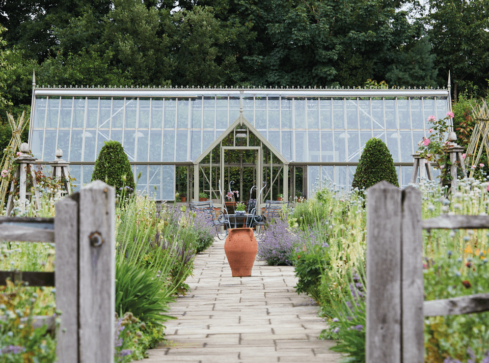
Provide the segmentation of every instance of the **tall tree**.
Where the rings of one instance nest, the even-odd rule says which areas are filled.
[[[440,69],[441,83],[446,84],[450,71],[453,84],[453,93],[456,100],[458,98],[459,86],[465,87],[469,81],[485,88],[487,84],[486,80],[489,67],[489,21],[489,0],[466,1],[462,0],[428,0],[428,13],[426,20],[428,26],[430,39],[433,44],[436,57],[436,63]]]

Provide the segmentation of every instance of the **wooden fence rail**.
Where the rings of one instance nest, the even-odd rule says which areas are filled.
[[[56,286],[56,308],[62,312],[60,327],[57,333],[57,350],[58,362],[89,363],[113,363],[114,359],[115,268],[115,193],[113,188],[100,181],[95,181],[74,194],[59,201],[55,204],[56,218],[0,217],[0,241],[47,242],[55,243],[55,272],[40,272],[0,271],[0,284],[5,285],[7,279],[26,282],[31,286]],[[36,317],[35,326],[54,326],[54,317]]]
[[[422,221],[421,214],[422,195],[420,191],[410,186],[402,190],[387,182],[383,181],[368,189],[367,208],[367,314],[366,363],[424,363],[424,316],[453,315],[489,311],[489,294],[480,294],[442,300],[424,301],[422,254],[423,250],[422,229],[472,229],[489,228],[489,216],[464,216],[446,215]]]

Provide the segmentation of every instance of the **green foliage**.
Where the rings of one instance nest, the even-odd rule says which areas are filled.
[[[96,161],[92,177],[92,181],[97,180],[101,180],[114,187],[118,194],[123,188],[128,187],[128,191],[131,192],[135,187],[134,178],[130,164],[122,146],[118,141],[107,141],[102,148]]]
[[[164,277],[155,278],[154,271],[143,267],[138,267],[120,256],[117,258],[116,271],[116,310],[118,314],[122,316],[127,312],[131,312],[138,318],[144,321],[149,321],[155,323],[162,323],[173,317],[164,314],[170,310],[168,304],[174,300],[167,295],[164,286],[166,282]]]
[[[199,198],[207,199],[208,197],[209,196],[205,193],[201,192],[200,194],[199,192]]]
[[[352,182],[352,188],[357,188],[360,190],[365,190],[379,182],[384,180],[398,187],[398,179],[392,156],[384,142],[376,138],[372,138],[367,142],[363,151]]]
[[[196,253],[199,253],[204,251],[209,247],[211,246],[214,240],[214,238],[209,232],[209,235],[205,236],[205,235],[198,238],[196,240],[194,244],[194,245],[196,249]]]
[[[327,204],[317,199],[317,200],[306,203],[296,203],[293,212],[293,218],[295,218],[300,227],[305,230],[307,227],[311,227],[319,221],[323,221],[328,219],[329,208],[327,208]],[[320,197],[323,194],[318,194],[316,198]]]
[[[303,293],[309,294],[315,301],[319,301],[320,298],[318,289],[319,287],[322,275],[329,262],[327,255],[327,249],[319,246],[314,246],[313,249],[306,252],[296,252],[294,256],[295,276],[299,279],[295,289],[298,294]]]

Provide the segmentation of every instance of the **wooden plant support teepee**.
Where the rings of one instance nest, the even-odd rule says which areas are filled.
[[[16,122],[14,118],[11,114],[7,113],[7,118],[9,123],[12,130],[12,137],[7,147],[4,151],[3,157],[1,161],[1,170],[11,171],[13,161],[16,154],[20,147],[21,143],[21,135],[27,125],[25,121],[25,113],[24,111]],[[7,176],[2,178],[0,184],[0,205],[3,207],[9,184],[11,180],[12,175],[10,172]],[[1,211],[4,208],[0,208]]]
[[[27,176],[29,172],[31,176],[36,201],[37,207],[38,210],[40,207],[40,199],[39,192],[37,188],[36,177],[34,170],[36,158],[29,155],[29,148],[27,142],[20,145],[20,155],[13,161],[17,163],[17,167],[14,173],[14,178],[19,181],[19,204],[21,212],[25,212],[27,195],[31,193],[27,193]],[[14,207],[14,194],[16,190],[15,180],[11,180],[10,192],[7,204],[7,209],[6,213],[9,217]]]
[[[466,168],[470,170],[469,178],[474,176],[475,169],[470,167],[473,165],[478,165],[484,148],[489,161],[489,142],[488,138],[489,128],[489,109],[486,102],[483,98],[481,102],[472,107],[472,110],[476,124],[472,133],[470,141],[467,150],[465,161]]]

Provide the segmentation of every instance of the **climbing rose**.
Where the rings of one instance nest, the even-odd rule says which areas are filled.
[[[485,166],[483,165],[485,164],[481,163],[478,165],[482,168]]]
[[[433,131],[433,129],[429,129],[429,132],[432,133]]]
[[[430,143],[430,139],[428,138],[426,139],[424,139],[423,142],[425,146],[428,146]]]
[[[3,177],[6,177],[8,175],[8,171],[7,170],[3,170],[1,173],[2,178]]]
[[[428,121],[430,122],[434,122],[435,120],[435,116],[432,115],[428,117]]]
[[[476,169],[476,166],[474,165],[472,165],[472,169]]]
[[[446,115],[451,118],[455,117],[454,116],[454,113],[452,111],[448,111]]]
[[[465,159],[466,158],[466,154],[462,154],[462,158]]]

